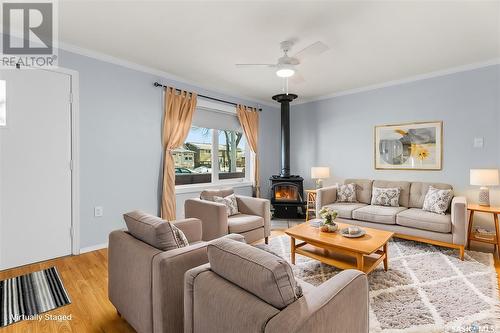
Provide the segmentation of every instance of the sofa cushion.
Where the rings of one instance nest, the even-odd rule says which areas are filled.
[[[209,263],[212,271],[227,280],[258,297],[267,303],[281,310],[295,301],[300,295],[300,290],[294,276],[290,264],[285,260],[272,254],[249,245],[239,242],[227,239],[219,239],[210,243],[207,247]]]
[[[396,215],[401,212],[407,209],[406,207],[392,207],[382,206],[370,205],[354,210],[352,214],[354,219],[371,222],[387,224],[396,224]]]
[[[352,183],[356,184],[356,197],[357,201],[361,203],[370,204],[371,200],[372,192],[372,185],[373,181],[372,180],[364,179],[346,179],[344,183],[344,184],[348,184]]]
[[[173,224],[155,216],[139,211],[133,211],[123,215],[129,233],[136,238],[154,247],[163,251],[166,251],[186,246],[188,245],[187,239],[182,231]]]
[[[213,201],[214,201],[214,196],[225,197],[226,197],[234,193],[234,190],[231,188],[220,188],[222,189],[207,190],[203,190],[200,194],[200,199],[204,200]]]
[[[411,208],[406,210],[399,213],[396,218],[396,222],[398,225],[431,231],[443,233],[450,233],[452,228],[451,215],[449,214],[443,215],[430,212],[417,208]]]
[[[438,183],[416,182],[412,182],[410,186],[409,207],[414,208],[422,208],[427,193],[430,186],[431,186],[437,189],[447,190],[448,189],[453,189],[452,185],[442,183]]]
[[[399,207],[399,199],[401,190],[398,188],[381,188],[373,187],[371,205],[387,206],[394,207]]]
[[[384,188],[400,188],[399,206],[408,207],[409,205],[410,182],[404,181],[393,181],[379,180],[375,180],[373,183],[373,187]]]
[[[341,185],[337,187],[337,202],[351,202],[349,203],[357,202],[356,195],[356,184],[350,183],[352,184],[347,184]]]
[[[240,233],[245,232],[259,228],[264,227],[264,220],[261,216],[242,214],[239,214],[228,217],[228,227],[230,233]]]
[[[356,209],[366,206],[366,204],[362,203],[335,203],[323,206],[329,208],[338,212],[338,217],[343,218],[350,219],[354,218],[352,216],[352,212]]]

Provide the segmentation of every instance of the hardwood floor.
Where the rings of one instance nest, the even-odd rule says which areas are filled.
[[[71,298],[72,303],[64,307],[51,311],[52,315],[72,315],[72,320],[59,322],[53,321],[21,321],[0,330],[1,333],[43,333],[66,332],[85,332],[120,333],[135,332],[133,328],[124,320],[118,316],[115,309],[107,297],[107,250],[104,249],[76,256],[70,256],[0,272],[0,280],[54,266],[58,269],[64,284]],[[500,277],[500,260],[495,255],[495,266]],[[271,237],[283,235],[283,230],[274,230]],[[481,248],[477,246],[472,247],[477,250]]]
[[[72,315],[71,320],[59,322],[55,321],[22,321],[0,329],[2,333],[43,333],[68,332],[80,332],[85,333],[94,332],[117,333],[136,332],[133,328],[125,321],[118,316],[115,309],[108,299],[107,294],[107,250],[103,249],[76,256],[70,256],[0,272],[0,281],[5,279],[50,267],[56,266],[71,299],[71,304],[49,312],[54,315]]]

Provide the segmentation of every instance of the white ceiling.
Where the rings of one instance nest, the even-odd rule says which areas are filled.
[[[293,37],[298,40],[291,54],[318,40],[330,45],[330,50],[299,65],[299,70],[306,81],[298,85],[290,84],[290,92],[297,93],[304,101],[330,94],[440,70],[500,58],[500,1],[345,1],[317,2],[275,1],[183,2],[161,1],[59,1],[60,39],[64,42],[167,72],[204,87],[270,102],[271,95],[282,92],[283,83],[272,70],[264,69],[253,70],[235,68],[234,63],[274,63],[281,54],[279,42]]]

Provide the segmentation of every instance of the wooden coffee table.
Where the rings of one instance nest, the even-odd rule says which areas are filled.
[[[297,253],[317,260],[329,265],[342,269],[358,269],[368,274],[378,266],[383,261],[386,272],[388,268],[388,258],[387,243],[392,237],[394,233],[382,230],[362,227],[367,233],[359,238],[347,238],[341,235],[338,232],[332,233],[321,232],[319,228],[312,227],[307,222],[295,226],[286,230],[285,233],[291,237],[291,262],[295,265],[295,254]],[[346,223],[337,223],[340,229],[350,225]],[[302,241],[296,245],[296,240]]]

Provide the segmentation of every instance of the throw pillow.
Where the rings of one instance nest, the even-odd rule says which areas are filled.
[[[452,189],[442,190],[430,186],[425,197],[422,209],[426,211],[432,212],[444,215],[448,208],[453,197],[453,193]]]
[[[188,246],[189,244],[189,243],[183,231],[177,227],[172,223],[171,224],[172,230],[174,234],[175,239],[179,248]]]
[[[340,185],[337,189],[337,202],[357,202],[356,193],[356,185],[352,183],[350,184]]]
[[[213,196],[214,202],[215,202],[224,204],[226,207],[227,215],[230,216],[234,215],[239,214],[238,206],[237,204],[237,200],[235,194],[232,194],[225,197]]]
[[[387,206],[392,207],[399,207],[399,199],[401,190],[398,188],[380,188],[374,187],[372,193],[371,205]]]

